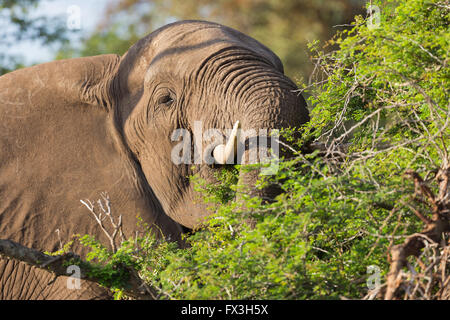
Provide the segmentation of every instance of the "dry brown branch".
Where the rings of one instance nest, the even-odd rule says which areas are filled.
[[[425,223],[425,227],[421,233],[417,233],[407,237],[404,243],[393,246],[390,251],[391,257],[391,262],[390,271],[387,277],[387,287],[385,295],[385,299],[395,299],[400,287],[406,288],[404,297],[414,298],[419,291],[422,297],[428,299],[432,298],[431,293],[432,283],[439,274],[440,282],[439,298],[448,297],[449,292],[448,285],[449,283],[446,266],[448,262],[448,246],[445,241],[445,234],[450,232],[450,209],[449,186],[450,168],[446,160],[435,177],[438,187],[438,192],[436,196],[426,182],[422,179],[418,173],[411,170],[409,170],[404,174],[413,180],[415,188],[415,199],[421,199],[420,203],[426,203],[431,209],[431,218],[426,217],[411,205],[407,206]],[[415,277],[421,277],[422,281],[415,281],[416,285],[412,291],[410,286],[405,285],[405,273],[401,270],[408,265],[408,257],[413,256],[420,257],[427,253],[421,250],[426,249],[433,248],[431,256],[428,251],[428,266],[425,264],[418,263],[423,272]],[[436,266],[441,266],[439,272],[431,272]],[[427,279],[427,285],[422,284],[423,279]],[[440,252],[435,250],[437,248],[442,250]]]

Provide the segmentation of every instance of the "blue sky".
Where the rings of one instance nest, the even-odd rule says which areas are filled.
[[[76,41],[77,37],[89,34],[100,21],[103,16],[107,4],[113,2],[110,0],[56,0],[51,1],[47,0],[42,0],[38,8],[35,13],[37,15],[45,15],[49,17],[61,17],[67,21],[69,17],[68,10],[69,7],[75,5],[80,8],[80,15],[81,29],[75,33],[73,41]],[[51,48],[32,42],[27,42],[23,41],[9,48],[0,48],[6,53],[20,54],[24,57],[26,65],[38,62],[45,62],[53,60],[55,52]]]

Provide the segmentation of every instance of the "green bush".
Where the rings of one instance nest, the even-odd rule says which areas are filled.
[[[388,269],[387,248],[422,228],[408,205],[415,190],[413,184],[402,175],[408,168],[424,174],[434,171],[448,156],[448,145],[450,141],[448,80],[449,18],[448,1],[426,0],[374,1],[381,8],[380,26],[368,25],[362,17],[357,17],[353,26],[338,33],[330,43],[338,46],[338,50],[325,54],[319,50],[317,43],[311,45],[316,67],[312,83],[303,85],[308,95],[311,108],[311,122],[301,129],[303,139],[292,139],[293,130],[283,131],[285,146],[297,151],[312,141],[323,147],[307,155],[295,151],[295,157],[281,161],[278,173],[260,180],[259,188],[271,182],[278,184],[284,192],[271,203],[265,203],[260,199],[243,195],[239,202],[231,201],[236,191],[236,171],[222,174],[227,183],[217,186],[198,185],[212,205],[213,214],[202,229],[186,236],[189,248],[181,249],[170,243],[156,243],[151,234],[126,241],[113,256],[98,250],[99,244],[90,238],[83,243],[95,248],[93,255],[107,257],[100,262],[114,261],[115,265],[123,263],[136,269],[144,280],[158,291],[161,299],[315,299],[362,298],[367,294],[368,266],[375,265],[381,269],[381,282]],[[114,284],[114,288],[120,291],[120,285]]]

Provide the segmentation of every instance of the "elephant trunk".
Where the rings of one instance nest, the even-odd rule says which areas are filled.
[[[277,173],[278,167],[278,157],[282,156],[279,152],[279,146],[274,146],[273,141],[277,139],[272,139],[271,151],[269,150],[270,146],[252,146],[253,141],[257,141],[257,138],[250,138],[248,143],[245,144],[245,149],[242,155],[241,162],[243,164],[263,163],[262,167],[251,170],[241,170],[238,181],[240,185],[245,186],[244,192],[253,196],[255,196],[269,202],[273,200],[276,196],[283,191],[276,185],[271,185],[262,189],[258,189],[256,186],[260,175],[272,175]],[[266,136],[261,138],[266,139]]]
[[[302,96],[296,92],[297,88],[286,78],[284,78],[281,85],[273,86],[266,95],[260,94],[258,98],[253,100],[253,104],[246,110],[251,110],[248,115],[242,119],[241,124],[242,129],[241,134],[241,142],[243,142],[243,152],[241,158],[238,151],[238,162],[240,157],[241,163],[245,164],[260,163],[260,162],[267,163],[259,170],[241,170],[239,177],[239,183],[247,187],[247,191],[252,196],[257,196],[261,198],[265,201],[272,201],[276,196],[282,192],[281,188],[277,185],[271,185],[265,188],[261,189],[256,188],[256,184],[260,174],[265,175],[273,175],[277,173],[278,169],[278,159],[282,157],[288,158],[293,156],[290,150],[281,147],[279,143],[282,139],[273,130],[290,127],[294,127],[298,128],[309,120],[309,116],[305,101]]]

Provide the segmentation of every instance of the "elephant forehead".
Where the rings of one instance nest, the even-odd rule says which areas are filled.
[[[283,67],[279,58],[266,47],[254,39],[228,27],[214,23],[198,21],[182,21],[161,28],[143,38],[133,45],[121,59],[118,79],[122,83],[121,88],[139,94],[140,83],[145,83],[150,79],[159,79],[159,75],[173,74],[179,78],[188,78],[193,74],[197,74],[207,59],[221,53],[223,49],[228,48],[236,49],[238,54],[242,53],[255,55],[262,58],[280,72],[283,73]]]
[[[216,39],[210,40],[200,43],[189,45],[184,45],[180,44],[169,47],[154,56],[149,65],[149,71],[155,69],[163,69],[164,71],[181,72],[190,72],[195,70],[211,56],[227,48],[236,47],[237,43],[231,43],[225,40]]]
[[[235,47],[262,56],[273,63],[275,67],[278,67],[278,58],[271,51],[255,40],[233,29],[214,23],[196,21],[176,24],[157,33],[151,42],[152,47],[155,48],[151,59],[150,66],[155,66],[164,62],[164,67],[167,68],[167,63],[179,70],[184,70],[202,63],[210,56],[226,48]]]

